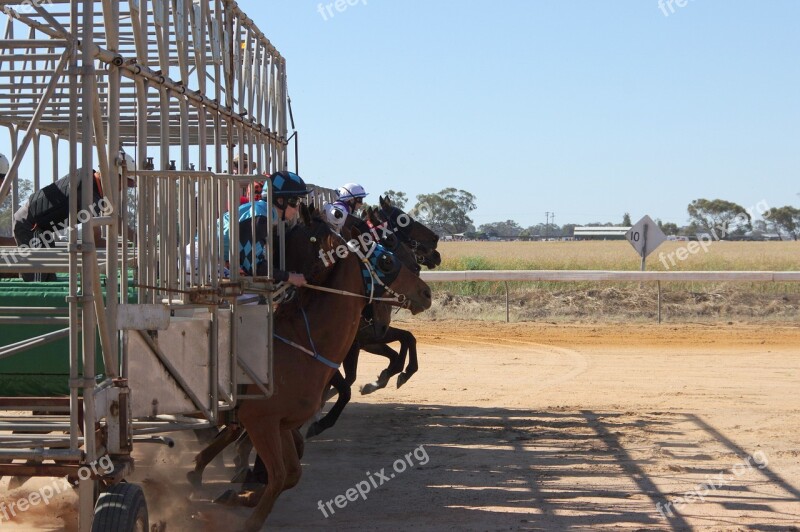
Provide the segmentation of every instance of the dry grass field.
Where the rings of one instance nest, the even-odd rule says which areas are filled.
[[[584,242],[442,242],[439,247],[443,258],[441,270],[639,270],[640,259],[629,243],[622,241],[588,241]],[[511,321],[572,320],[652,320],[656,318],[658,293],[656,283],[532,283],[508,283]],[[795,322],[800,313],[800,283],[662,283],[662,309],[664,318],[683,321],[727,320],[756,322],[766,320]],[[704,249],[696,242],[666,242],[647,258],[648,271],[797,271],[800,267],[800,242],[711,242]],[[475,283],[438,283],[434,285],[435,298],[434,307],[425,317],[446,318],[506,320],[505,283]]]
[[[539,242],[470,242],[442,242],[439,246],[443,259],[442,270],[513,269],[529,269],[552,270],[571,269],[602,270],[639,270],[641,260],[627,241]],[[690,242],[666,242],[648,257],[647,270],[690,270],[694,271],[737,270],[792,271],[800,269],[800,242],[730,242],[720,241],[707,244],[707,252],[696,242],[689,248]],[[678,260],[678,254],[680,248],[686,248],[686,259]]]

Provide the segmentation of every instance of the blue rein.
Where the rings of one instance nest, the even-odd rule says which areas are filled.
[[[313,341],[307,316],[305,311],[301,306],[301,312],[303,316],[312,351],[302,346],[275,333],[272,335],[277,339],[308,354],[314,359],[332,369],[337,370],[341,367],[341,365],[331,361],[318,353]]]

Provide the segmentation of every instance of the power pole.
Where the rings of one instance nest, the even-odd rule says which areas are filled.
[[[550,213],[549,211],[545,213],[546,215],[546,219],[544,231],[544,240],[547,241],[548,229]]]
[[[555,213],[553,212],[549,212],[549,211],[544,214],[546,214],[545,231],[544,238],[546,241],[548,237],[549,225],[554,222]]]

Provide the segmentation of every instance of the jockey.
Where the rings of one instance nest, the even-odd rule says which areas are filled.
[[[335,228],[337,232],[340,232],[348,215],[354,213],[363,202],[363,200],[368,194],[362,186],[356,183],[347,183],[337,190],[338,199],[333,204],[327,203],[323,206],[323,212],[325,215],[327,222]]]
[[[273,186],[273,203],[270,209],[255,186],[256,197],[253,205],[248,201],[240,205],[238,211],[240,250],[240,265],[246,274],[252,275],[251,253],[247,250],[252,250],[252,217],[255,210],[257,239],[256,250],[256,274],[261,275],[258,270],[265,271],[267,266],[264,246],[267,230],[264,225],[268,220],[275,226],[281,222],[293,223],[299,215],[298,207],[302,196],[306,196],[309,192],[303,180],[296,174],[286,171],[272,173],[269,178]],[[302,286],[307,283],[303,274],[274,270],[275,281],[288,282],[295,286]],[[230,216],[228,212],[223,217],[223,229],[225,249],[225,257],[229,256],[229,231]]]

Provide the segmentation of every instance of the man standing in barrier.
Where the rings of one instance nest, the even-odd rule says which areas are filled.
[[[238,154],[234,157],[232,167],[233,165],[233,175],[245,175],[250,173],[250,168],[248,156],[245,152],[244,154]]]
[[[0,185],[9,171],[9,162],[5,155],[0,154]],[[13,238],[2,236],[0,236],[0,246],[15,246],[15,241]]]
[[[33,193],[24,205],[13,216],[13,233],[18,246],[27,246],[31,248],[49,248],[59,238],[57,232],[68,229],[70,188],[70,176],[67,175]],[[87,207],[82,204],[82,183],[79,179],[77,190],[79,222],[89,221],[89,212],[92,217],[97,216],[111,204],[106,199],[103,191],[101,177],[97,171],[92,170],[93,182],[92,204]],[[19,276],[27,282],[35,281],[52,282],[57,280],[55,273],[24,273]],[[105,245],[99,226],[95,225],[93,229],[95,243],[99,246]],[[131,170],[133,160],[125,154],[126,162]],[[132,188],[135,184],[132,178],[128,178],[128,186]],[[83,170],[79,169],[77,173],[81,175]]]

